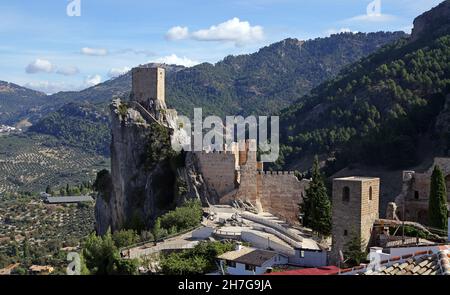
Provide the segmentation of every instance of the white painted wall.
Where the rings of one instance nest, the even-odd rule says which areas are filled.
[[[260,267],[256,267],[255,272],[251,271],[245,269],[245,264],[240,263],[236,263],[236,267],[234,267],[226,266],[226,270],[228,274],[233,275],[259,275],[264,274],[267,270],[267,269],[276,265],[284,265],[288,263],[288,258],[284,256],[280,255],[276,255],[276,256],[272,258],[273,259],[267,261]],[[222,260],[220,262],[225,269],[226,262]]]

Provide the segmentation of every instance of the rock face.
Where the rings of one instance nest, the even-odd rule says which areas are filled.
[[[96,206],[97,227],[98,234],[104,234],[109,226],[113,231],[123,228],[144,228],[150,225],[154,217],[159,214],[161,209],[168,207],[173,199],[173,185],[175,177],[169,166],[168,161],[162,161],[154,164],[153,168],[148,170],[146,156],[152,129],[150,126],[136,110],[128,108],[126,113],[121,114],[125,108],[120,100],[115,100],[111,106],[112,139],[111,148],[111,185],[110,196],[99,197]]]
[[[441,35],[446,32],[450,30],[450,0],[444,1],[436,7],[426,12],[418,17],[414,21],[414,27],[412,33],[412,40],[416,40],[422,37],[432,37]]]
[[[154,85],[142,85],[142,75],[147,75],[147,71],[136,71],[136,84],[139,88],[133,91],[140,94],[139,99],[125,102],[118,99],[113,101],[111,105],[111,131],[112,135],[111,150],[111,175],[104,173],[96,186],[100,194],[97,198],[95,212],[97,234],[105,234],[109,227],[113,231],[126,228],[140,230],[149,229],[158,216],[189,199],[200,199],[204,205],[209,204],[209,194],[201,176],[198,172],[196,162],[192,155],[177,154],[171,147],[170,137],[177,119],[176,111],[166,109],[164,104],[158,102],[163,96],[157,91],[155,99],[151,94],[147,96],[143,87],[147,86],[152,90],[146,93],[155,93]],[[155,82],[163,91],[164,78]]]

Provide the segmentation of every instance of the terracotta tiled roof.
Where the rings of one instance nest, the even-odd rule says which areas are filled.
[[[412,254],[399,257],[394,257],[386,261],[381,261],[381,266],[377,269],[370,269],[365,266],[360,267],[361,271],[355,268],[342,271],[341,274],[345,274],[345,272],[352,272],[357,275],[450,275],[450,251],[446,249],[442,249],[435,253],[431,251],[419,252]]]

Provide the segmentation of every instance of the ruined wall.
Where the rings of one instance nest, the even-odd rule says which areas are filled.
[[[405,216],[406,220],[427,224],[428,220],[428,206],[430,189],[431,177],[434,168],[437,164],[441,169],[446,180],[447,194],[447,199],[450,206],[450,158],[435,158],[432,166],[426,171],[422,173],[418,173],[413,171],[409,172],[413,178],[404,180],[406,191],[403,191],[401,195],[396,200],[398,208],[397,214],[402,218],[403,210],[403,202],[402,197],[406,195]]]
[[[214,152],[210,153],[202,152],[196,152],[195,154],[198,160],[200,169],[203,175],[205,181],[209,188],[215,191],[219,196],[223,196],[236,188],[236,156],[231,152]]]
[[[269,172],[258,172],[257,178],[261,180],[259,182],[258,196],[263,210],[268,212],[284,220],[294,223],[298,223],[299,204],[303,203],[303,197],[306,189],[309,185],[309,180],[303,180],[299,181],[293,172]]]

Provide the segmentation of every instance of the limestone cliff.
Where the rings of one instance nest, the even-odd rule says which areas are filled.
[[[176,115],[174,111],[165,110],[158,114],[152,114],[136,106],[140,105],[115,99],[111,105],[111,126],[112,130],[111,155],[111,175],[103,175],[103,184],[100,189],[95,208],[97,234],[104,234],[109,228],[113,231],[125,228],[130,228],[139,230],[151,228],[154,220],[161,214],[186,200],[196,198],[202,200],[203,204],[209,204],[207,190],[191,156],[175,153],[170,147],[170,136]],[[153,120],[157,115],[161,119]]]

